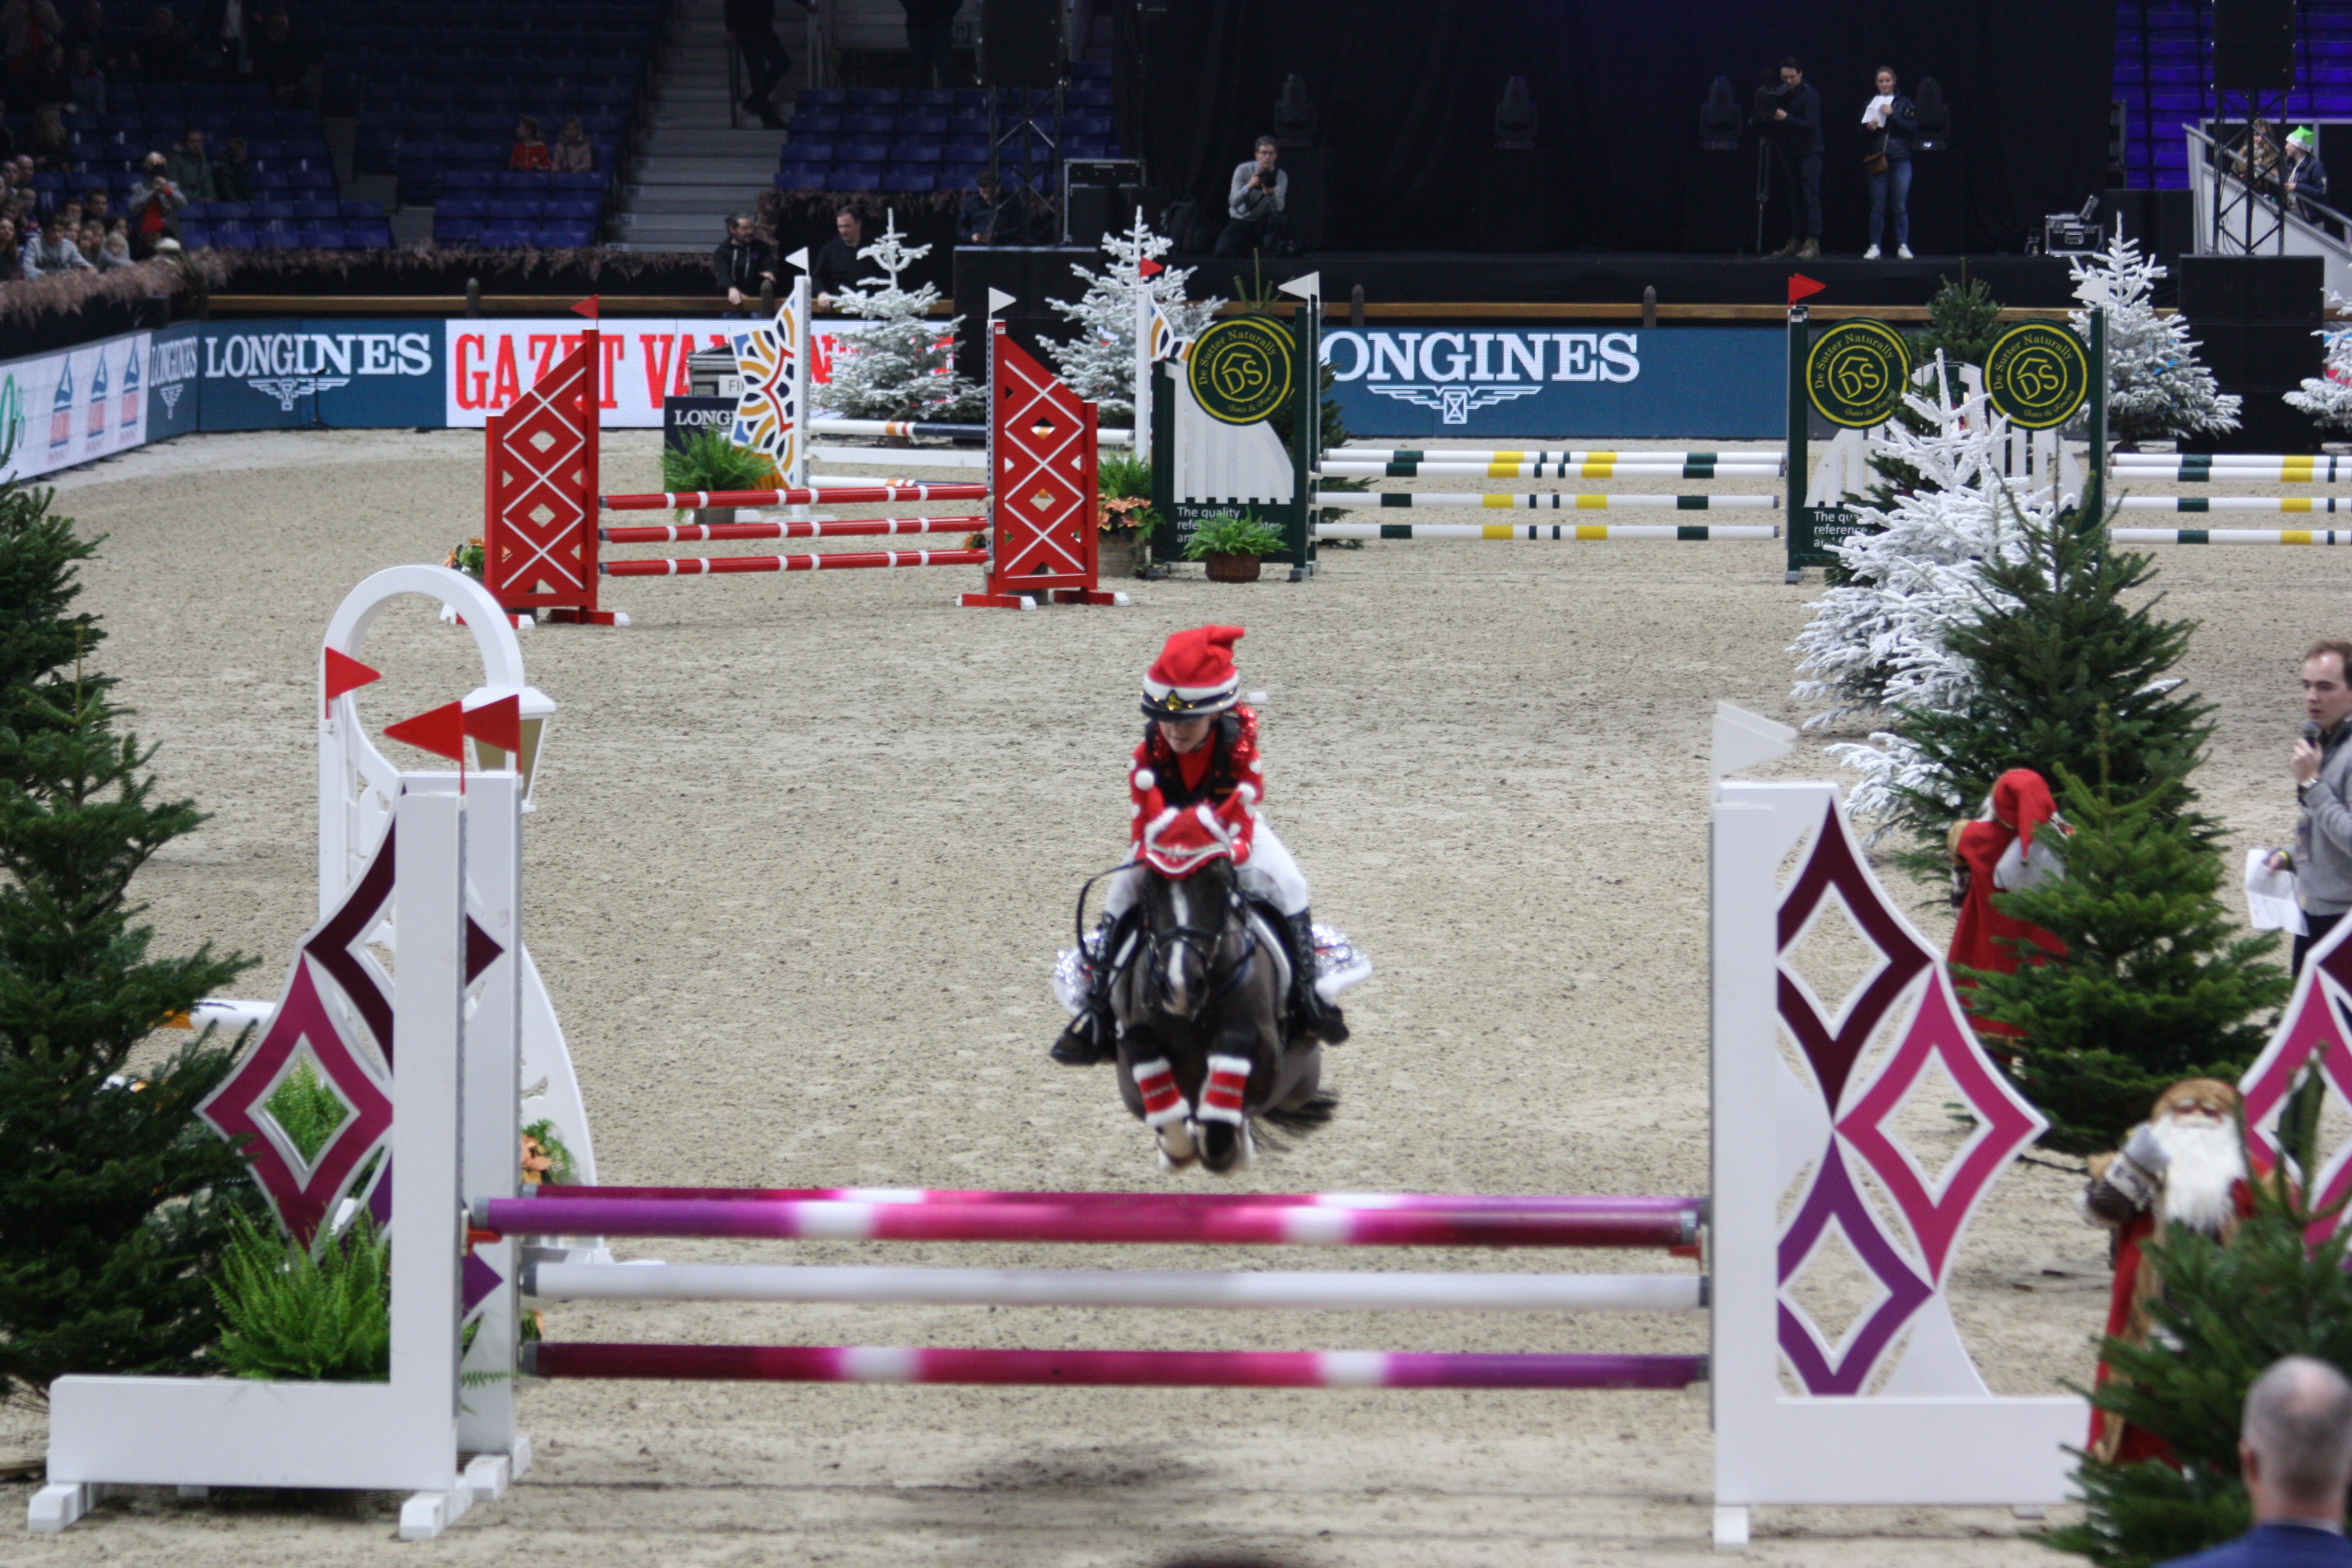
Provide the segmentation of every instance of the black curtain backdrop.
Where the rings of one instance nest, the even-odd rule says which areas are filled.
[[[1733,153],[1699,150],[1698,110],[1715,77],[1728,76],[1743,109],[1787,53],[1798,54],[1824,102],[1824,246],[1852,253],[1864,246],[1867,210],[1858,121],[1877,65],[1893,65],[1907,92],[1927,75],[1940,83],[1954,119],[1950,151],[1922,155],[1913,192],[1913,248],[1923,253],[2017,251],[2047,213],[2073,210],[2103,187],[2115,11],[2098,0],[1972,0],[1961,5],[1891,5],[1881,0],[1463,0],[1444,6],[1389,0],[1169,0],[1164,16],[1146,22],[1122,5],[1118,60],[1127,141],[1147,157],[1154,186],[1192,199],[1221,225],[1227,180],[1257,133],[1273,130],[1273,105],[1288,73],[1302,75],[1320,114],[1317,145],[1336,150],[1328,249],[1481,249],[1473,196],[1494,142],[1493,114],[1508,76],[1527,76],[1537,102],[1557,215],[1549,243],[1559,250],[1674,251],[1752,248],[1755,231],[1755,132]],[[1787,235],[1786,199],[1777,188],[1765,225],[1768,249]]]

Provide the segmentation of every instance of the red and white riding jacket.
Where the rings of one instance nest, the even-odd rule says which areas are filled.
[[[1134,753],[1130,772],[1133,858],[1149,862],[1165,874],[1181,879],[1219,856],[1227,856],[1237,867],[1248,863],[1264,783],[1256,745],[1257,716],[1246,705],[1239,705],[1216,718],[1208,740],[1190,753],[1178,755],[1153,724]]]

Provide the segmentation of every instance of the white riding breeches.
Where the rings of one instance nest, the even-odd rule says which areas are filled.
[[[1310,903],[1308,884],[1292,855],[1268,823],[1261,818],[1254,828],[1250,858],[1239,870],[1239,880],[1245,894],[1270,903],[1288,916],[1307,912]],[[1111,877],[1103,909],[1106,916],[1118,915],[1133,905],[1139,897],[1143,874],[1140,867],[1130,867]]]

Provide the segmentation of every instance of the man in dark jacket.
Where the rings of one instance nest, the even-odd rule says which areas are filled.
[[[1003,194],[1000,180],[992,170],[981,172],[974,191],[964,198],[958,224],[958,243],[980,246],[1019,243],[1022,226],[1016,208]]]
[[[2195,1555],[2175,1559],[2160,1568],[2338,1568],[2352,1563],[2352,1544],[2344,1536],[2347,1472],[2352,1470],[2352,1387],[2332,1365],[2313,1357],[2294,1355],[2275,1362],[2251,1385],[2244,1403],[2239,1452],[2242,1477],[2252,1507],[2253,1528],[2240,1539]]]
[[[724,0],[723,19],[727,33],[741,55],[748,78],[742,106],[757,114],[766,129],[780,129],[783,125],[771,97],[789,68],[793,58],[774,32],[776,0]],[[805,0],[795,0],[807,9]]]
[[[818,252],[810,271],[814,305],[822,308],[833,309],[840,294],[854,289],[861,275],[868,270],[859,260],[857,253],[862,246],[862,220],[854,209],[845,206],[836,213],[836,237],[826,242]]]
[[[1780,69],[1781,86],[1767,124],[1781,172],[1790,182],[1792,231],[1787,244],[1775,255],[1781,258],[1811,259],[1818,256],[1822,225],[1819,191],[1822,160],[1822,108],[1818,91],[1804,81],[1803,69],[1794,56],[1783,57]]]
[[[738,212],[728,218],[728,235],[714,250],[712,262],[718,285],[725,294],[730,307],[739,309],[744,306],[746,295],[758,296],[762,282],[774,283],[777,276],[771,248],[756,235],[751,216]]]

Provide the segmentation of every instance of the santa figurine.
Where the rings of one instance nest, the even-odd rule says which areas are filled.
[[[2242,1100],[2235,1087],[2217,1080],[2194,1077],[2171,1085],[2158,1097],[2148,1121],[2135,1128],[2121,1150],[2094,1156],[2078,1206],[2086,1222],[2110,1229],[2114,1280],[2105,1334],[2137,1346],[2147,1343],[2150,1332],[2149,1303],[2164,1291],[2156,1260],[2145,1250],[2147,1241],[2175,1224],[2224,1244],[2255,1207],[2249,1163],[2241,1137]],[[2165,1441],[2095,1408],[2087,1450],[2096,1459],[2119,1464],[2149,1458],[2170,1460]],[[2103,1357],[2095,1379],[2103,1385],[2112,1375]]]
[[[1967,1008],[1976,982],[1959,972],[1962,967],[2003,974],[2014,973],[2036,947],[2053,956],[2063,956],[2064,945],[2049,932],[2002,914],[1993,904],[1994,894],[2027,890],[2062,873],[2050,839],[2067,832],[2045,780],[2032,769],[2016,768],[2003,773],[1995,782],[1978,820],[1953,822],[1948,838],[1958,912],[1948,956],[1963,1008]],[[2021,1031],[2011,1026],[1978,1017],[1971,1010],[1969,1020],[1990,1051],[2006,1064],[2011,1053],[2001,1050],[2001,1037],[2016,1037]]]

